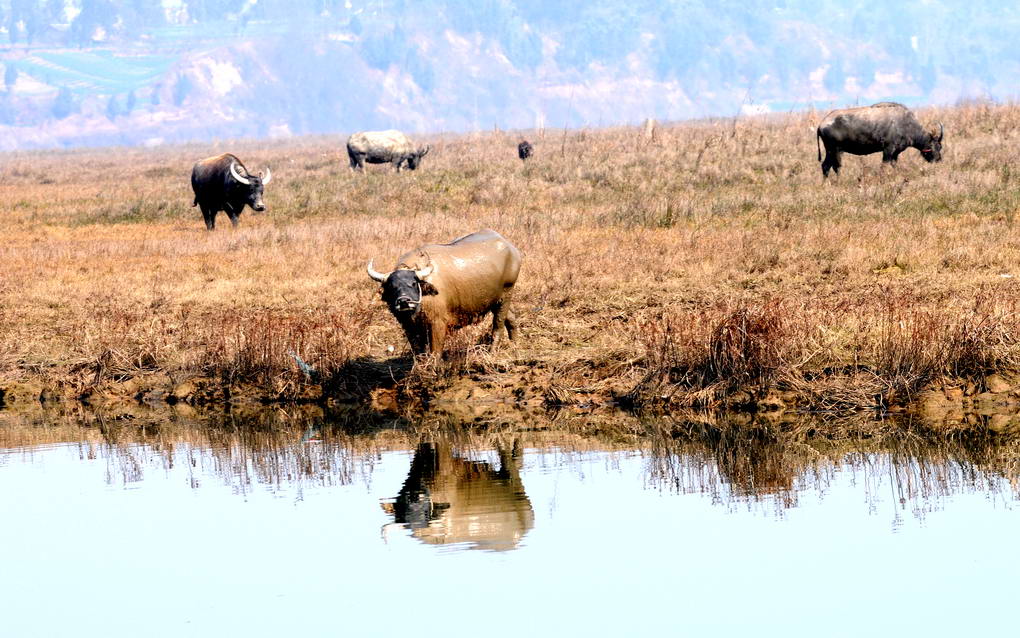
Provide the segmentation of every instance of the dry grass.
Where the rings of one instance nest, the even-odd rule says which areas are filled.
[[[290,353],[314,366],[327,393],[358,395],[400,381],[411,367],[404,339],[363,270],[370,257],[385,265],[410,247],[490,226],[511,239],[526,255],[515,299],[522,333],[518,342],[493,354],[473,346],[483,329],[466,329],[456,356],[413,377],[433,391],[465,392],[458,379],[495,396],[573,403],[627,396],[644,403],[656,396],[688,405],[717,402],[742,391],[758,402],[772,392],[794,392],[810,407],[849,409],[903,401],[946,376],[974,377],[1020,366],[1016,341],[1020,245],[1013,232],[1020,201],[1020,175],[1009,167],[1010,150],[1020,133],[1020,107],[974,104],[919,113],[946,124],[946,160],[930,166],[909,150],[895,169],[882,168],[878,156],[848,157],[841,177],[822,184],[812,131],[822,114],[698,122],[661,128],[650,142],[632,128],[526,133],[537,153],[524,165],[515,156],[516,132],[436,137],[421,170],[397,175],[384,167],[353,175],[345,165],[342,138],[322,138],[165,148],[7,154],[0,170],[5,231],[0,256],[0,385],[39,382],[64,394],[88,395],[161,384],[169,389],[193,376],[237,394],[245,385],[268,398],[315,396]],[[226,150],[237,153],[250,168],[273,167],[264,216],[245,213],[239,230],[205,231],[187,179],[194,160]]]

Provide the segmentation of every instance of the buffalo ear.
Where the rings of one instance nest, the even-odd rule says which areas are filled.
[[[438,295],[439,291],[435,287],[434,285],[426,281],[420,281],[421,292],[423,296],[428,295]]]

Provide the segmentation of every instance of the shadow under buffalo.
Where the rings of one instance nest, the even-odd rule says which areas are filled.
[[[414,358],[409,354],[379,360],[369,356],[358,357],[349,360],[322,381],[323,393],[327,396],[346,396],[351,398],[364,399],[370,397],[376,390],[396,388],[410,373],[414,366]]]

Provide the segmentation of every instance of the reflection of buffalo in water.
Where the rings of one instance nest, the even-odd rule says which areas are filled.
[[[499,551],[514,549],[534,524],[534,514],[520,478],[518,462],[521,450],[516,442],[511,452],[499,447],[500,468],[496,470],[487,462],[473,461],[455,456],[448,443],[422,443],[416,450],[407,479],[393,503],[383,503],[383,509],[394,515],[394,524],[406,525],[417,539],[430,544],[469,543],[472,549],[483,549]]]

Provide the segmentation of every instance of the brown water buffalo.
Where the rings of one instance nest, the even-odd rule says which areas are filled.
[[[831,167],[838,175],[841,165],[841,154],[845,152],[860,155],[882,152],[884,163],[895,163],[899,154],[910,147],[917,148],[927,162],[941,161],[944,129],[941,123],[927,130],[918,121],[912,112],[900,103],[882,102],[871,106],[842,109],[830,112],[818,126],[816,132],[816,144],[818,148],[818,158],[822,163],[823,177],[827,177]],[[821,143],[825,146],[826,154],[823,162],[821,152]]]
[[[373,164],[392,163],[398,173],[401,169],[402,165],[406,165],[408,169],[415,170],[419,165],[422,158],[431,150],[429,145],[416,148],[408,137],[398,130],[388,130],[386,131],[372,131],[356,133],[350,136],[347,142],[347,148],[351,169],[363,171],[365,162]]]
[[[466,543],[473,549],[504,551],[516,548],[522,538],[534,525],[534,512],[524,489],[519,470],[520,447],[516,442],[511,449],[499,448],[500,468],[496,470],[487,462],[467,460],[456,455],[448,443],[422,443],[417,447],[408,476],[394,502],[382,504],[383,510],[394,516],[394,522],[382,528],[384,535],[392,525],[408,527],[414,537],[428,544]]]
[[[400,257],[394,270],[387,273],[375,271],[371,260],[366,268],[369,276],[382,285],[382,298],[402,327],[415,354],[428,352],[441,353],[449,331],[478,322],[487,312],[492,314],[492,343],[497,346],[504,326],[510,340],[514,339],[516,331],[515,317],[510,307],[511,295],[521,267],[521,254],[511,243],[495,231],[486,229],[459,238],[448,244],[425,245]]]
[[[523,161],[529,159],[533,154],[533,147],[531,143],[526,140],[522,140],[518,146],[518,154],[519,158]]]
[[[272,175],[269,169],[257,176],[251,175],[239,160],[232,154],[227,153],[201,160],[194,165],[191,180],[192,187],[195,195],[193,205],[200,206],[208,230],[214,230],[216,214],[221,210],[226,212],[233,226],[237,226],[239,217],[245,205],[249,205],[256,212],[264,212],[263,189],[271,180]]]

